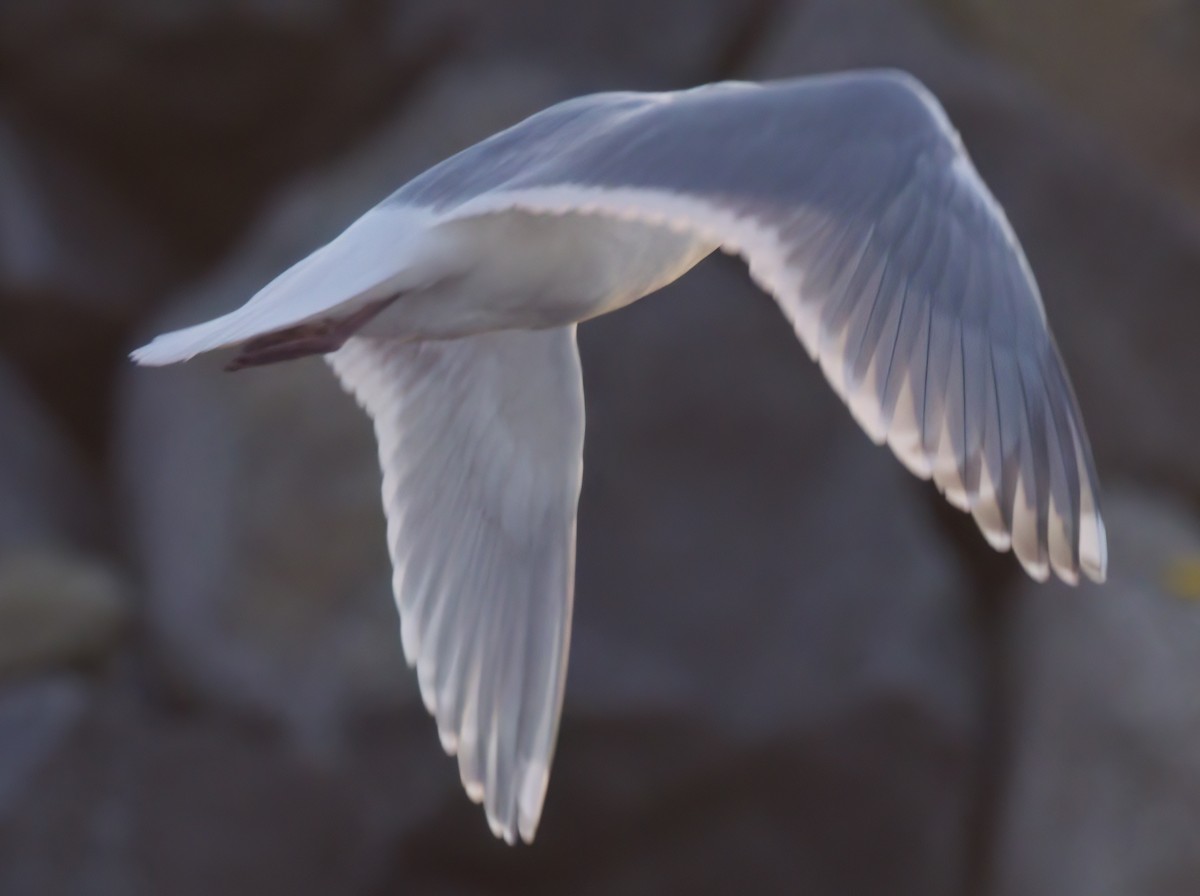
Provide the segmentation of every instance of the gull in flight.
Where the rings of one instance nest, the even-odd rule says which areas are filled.
[[[755,282],[775,298],[804,346],[866,433],[973,517],[994,549],[1009,550],[1034,579],[1105,579],[1106,542],[1090,445],[1030,268],[1001,208],[979,177],[939,103],[916,79],[897,71],[862,71],[761,84],[722,83],[669,93],[603,92],[554,105],[427,170],[370,210],[333,241],[292,266],[231,314],[157,338],[131,355],[139,365],[166,365],[218,348],[237,347],[230,370],[320,353],[374,421],[403,649],[448,754],[456,755],[467,796],[484,805],[492,832],[510,843],[533,840],[541,813],[563,700],[573,599],[576,510],[581,481],[584,403],[575,325],[626,305],[674,281],[717,248],[743,257]]]

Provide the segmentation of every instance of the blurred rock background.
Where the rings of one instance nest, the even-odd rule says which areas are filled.
[[[1189,0],[304,0],[5,0],[0,3],[0,895],[56,896],[469,893],[730,893],[1194,896],[1200,878],[1200,416],[1200,10]],[[907,67],[938,93],[1025,243],[1088,421],[1107,493],[1112,569],[1108,586],[1036,586],[853,426],[772,306],[731,258],[716,258],[658,296],[580,329],[589,403],[574,639],[563,732],[536,847],[505,849],[463,796],[399,653],[369,425],[316,359],[227,378],[213,359],[159,372],[131,370],[123,354],[152,334],[229,309],[429,163],[560,98],[604,88],[669,89],[724,78],[761,78],[871,65]]]

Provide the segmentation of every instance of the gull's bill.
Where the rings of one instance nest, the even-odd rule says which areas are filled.
[[[899,72],[859,72],[764,84],[727,83],[671,93],[595,94],[552,107],[428,170],[229,315],[156,340],[133,355],[141,364],[167,364],[213,348],[241,345],[236,367],[322,352],[375,421],[404,649],[448,751],[457,754],[467,794],[484,803],[493,832],[531,840],[539,818],[560,713],[570,624],[574,523],[582,453],[582,395],[573,324],[625,305],[676,278],[717,247],[746,258],[753,279],[776,299],[802,342],[867,434],[974,517],[992,547],[1012,552],[1033,578],[1105,579],[1107,559],[1095,468],[1079,408],[1049,329],[1036,283],[1005,215],[981,180],[939,104],[917,81]]]

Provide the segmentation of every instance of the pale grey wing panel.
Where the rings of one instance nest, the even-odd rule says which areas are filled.
[[[533,332],[509,331],[446,342],[408,343],[354,338],[327,360],[374,420],[383,474],[383,497],[403,646],[407,660],[417,668],[421,692],[449,754],[457,754],[464,786],[473,800],[483,801],[492,830],[509,841],[533,838],[542,807],[563,698],[572,606],[576,510],[582,469],[583,409],[582,380],[573,327]]]
[[[956,505],[970,509],[993,546],[1013,549],[1029,573],[1043,579],[1051,568],[1066,580],[1105,577],[1106,553],[1095,470],[1081,416],[1050,332],[1035,282],[1003,213],[978,176],[939,105],[916,81],[902,74],[870,71],[761,85],[730,84],[635,99],[605,94],[542,114],[467,152],[481,171],[469,190],[431,176],[396,195],[396,203],[415,198],[438,205],[443,219],[514,208],[553,213],[604,213],[691,229],[745,256],[757,281],[776,296],[803,341],[872,438],[887,442],[916,474],[932,478]]]
[[[932,479],[955,506],[972,512],[988,539],[998,549],[1011,547],[1030,575],[1043,580],[1051,570],[1070,582],[1082,571],[1100,581],[1105,576],[1105,536],[1099,510],[1097,479],[1082,419],[1025,260],[1000,211],[963,160],[947,164],[930,153],[914,160],[906,183],[881,197],[872,208],[842,219],[823,212],[796,215],[783,232],[792,265],[802,272],[799,289],[778,296],[797,329],[806,329],[824,372],[874,441],[887,442],[913,473]]]

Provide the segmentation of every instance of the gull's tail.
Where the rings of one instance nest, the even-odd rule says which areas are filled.
[[[131,359],[140,365],[160,366],[188,360],[198,354],[240,344],[256,338],[314,322],[345,317],[423,283],[429,273],[416,260],[429,257],[419,251],[421,238],[430,232],[427,215],[407,209],[382,208],[371,211],[334,240],[291,267],[253,296],[245,305],[216,319],[156,337],[153,341],[131,353]]]
[[[161,366],[188,360],[201,353],[238,344],[246,339],[271,330],[251,327],[243,307],[235,311],[210,321],[157,336],[148,344],[137,349],[130,354],[130,358],[139,365],[152,366]]]

